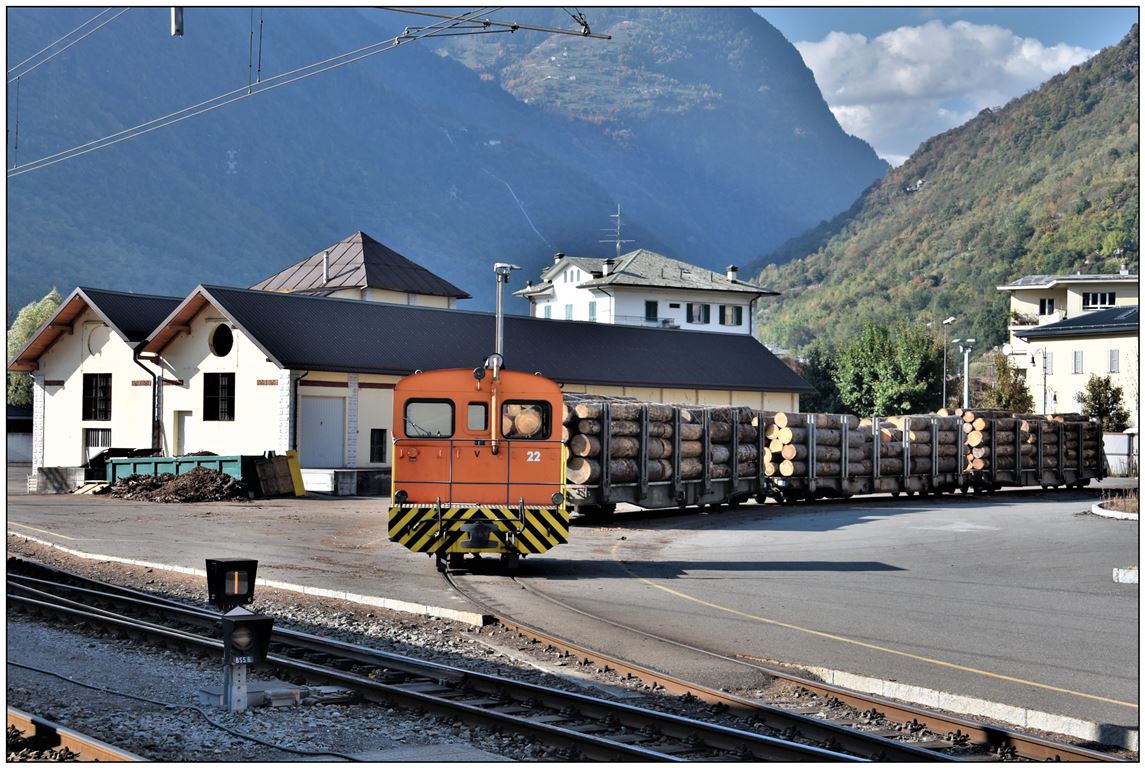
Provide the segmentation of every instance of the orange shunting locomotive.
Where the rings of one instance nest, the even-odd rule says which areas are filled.
[[[561,439],[563,404],[560,386],[543,376],[500,369],[500,355],[493,355],[484,367],[417,372],[402,379],[394,388],[393,500],[389,517],[389,538],[413,551],[435,556],[439,569],[458,566],[465,555],[498,555],[509,570],[515,568],[521,556],[542,553],[567,540],[569,515],[566,504],[565,449]]]

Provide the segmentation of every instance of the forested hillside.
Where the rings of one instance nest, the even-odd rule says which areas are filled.
[[[855,333],[865,321],[928,320],[955,315],[962,317],[955,334],[977,337],[980,349],[1003,342],[1006,336],[1008,296],[995,287],[1028,273],[1117,272],[1124,262],[1136,271],[1139,258],[1139,31],[1136,24],[1123,41],[999,109],[985,110],[967,124],[924,142],[909,160],[867,191],[848,211],[789,242],[755,262],[760,281],[785,295],[762,302],[759,325],[764,341],[799,349],[818,337],[832,344]]]

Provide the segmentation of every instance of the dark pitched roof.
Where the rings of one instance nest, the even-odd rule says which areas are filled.
[[[1104,310],[1085,312],[1065,320],[1037,327],[1017,334],[1020,338],[1029,339],[1099,335],[1120,335],[1139,332],[1139,308],[1135,305],[1108,308]]]
[[[492,350],[495,318],[492,314],[276,293],[201,285],[148,341],[144,352],[158,354],[178,333],[174,326],[210,301],[282,368],[405,375],[417,369],[476,368]],[[752,337],[743,335],[650,329],[636,327],[505,316],[505,354],[506,368],[538,372],[562,383],[793,392],[814,392],[813,388]]]
[[[360,231],[321,251],[252,286],[256,290],[309,293],[316,295],[326,295],[336,290],[348,288],[374,288],[412,293],[460,298],[471,298],[469,294]],[[327,281],[323,281],[323,257],[328,252]]]
[[[128,342],[136,343],[145,340],[159,323],[167,317],[182,300],[178,297],[144,295],[88,288],[79,288],[92,303],[97,312]]]
[[[579,257],[565,257],[542,272],[540,284],[518,291],[513,295],[528,296],[543,293],[552,287],[551,279],[567,265],[573,265],[594,276],[578,284],[582,288],[609,286],[623,286],[702,290],[712,290],[759,295],[779,295],[778,293],[744,280],[730,280],[723,274],[682,262],[646,249],[638,249],[615,259],[615,263],[607,276],[603,274],[605,260]]]
[[[55,313],[35,332],[9,365],[9,370],[22,371],[36,370],[38,358],[63,334],[68,332],[72,323],[89,307],[123,340],[133,345],[143,341],[182,301],[177,297],[138,294],[79,287],[63,300]]]

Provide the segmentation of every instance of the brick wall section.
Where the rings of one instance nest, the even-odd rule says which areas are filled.
[[[348,467],[355,467],[358,463],[358,420],[359,398],[359,374],[351,372],[348,376],[348,387],[349,393],[347,409],[346,460]]]
[[[33,424],[32,447],[32,465],[31,470],[32,474],[36,474],[37,470],[44,465],[45,411],[45,378],[43,372],[35,372],[33,376]]]
[[[282,370],[278,379],[278,408],[277,451],[284,455],[291,447],[291,438],[294,420],[292,391],[294,379],[290,370]]]

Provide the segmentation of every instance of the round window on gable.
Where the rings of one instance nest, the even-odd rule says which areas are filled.
[[[209,340],[209,348],[213,354],[220,357],[224,357],[229,354],[233,347],[233,334],[229,325],[220,322],[211,333]]]

